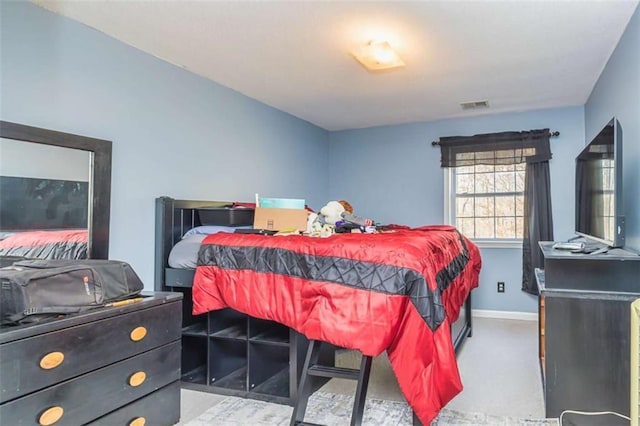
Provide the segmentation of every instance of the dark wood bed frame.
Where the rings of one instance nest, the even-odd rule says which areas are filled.
[[[200,215],[222,212],[221,207],[233,203],[222,201],[204,201],[176,200],[166,197],[156,199],[155,290],[160,291],[174,291],[183,293],[182,344],[182,387],[195,390],[244,397],[291,405],[297,400],[298,386],[309,341],[302,335],[284,325],[251,317],[229,308],[196,316],[191,315],[193,305],[191,289],[195,270],[170,268],[168,264],[169,254],[172,248],[189,229],[202,225]],[[335,347],[327,347],[322,353],[322,360],[328,364],[333,364]],[[245,213],[238,213],[240,223],[234,218],[235,225],[252,224]],[[328,379],[318,383],[318,387],[325,383]]]
[[[156,200],[156,220],[155,275],[155,291],[174,291],[176,286],[190,289],[195,270],[169,268],[168,261],[169,254],[172,248],[188,230],[201,225],[197,209],[212,208],[233,204],[232,202],[222,201],[208,201],[178,200],[168,197],[161,197]],[[458,319],[452,326],[451,330],[455,352],[458,354],[466,338],[472,336],[471,303],[471,293],[465,302]],[[188,323],[192,306],[190,298],[190,292],[186,290],[184,303],[183,322]],[[291,369],[297,371],[298,377],[301,371],[304,352],[303,348],[294,348],[300,350],[291,361],[296,365]],[[298,392],[291,389],[291,398],[258,398],[292,404]],[[414,415],[414,425],[420,424]],[[183,353],[183,363],[186,357]]]

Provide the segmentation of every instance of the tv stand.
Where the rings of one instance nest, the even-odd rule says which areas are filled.
[[[541,242],[540,247],[544,256],[544,271],[536,270],[536,276],[539,292],[539,353],[547,418],[556,418],[565,410],[592,411],[613,411],[628,415],[630,410],[630,304],[640,297],[640,255],[618,248],[604,247],[607,252],[575,253],[552,249],[553,242]],[[594,425],[628,425],[628,421],[607,416],[579,417],[569,414],[565,416],[567,424]]]

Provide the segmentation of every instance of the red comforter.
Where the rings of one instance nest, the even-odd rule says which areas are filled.
[[[471,290],[477,286],[481,262],[478,247],[451,227],[433,226],[390,233],[370,234],[339,234],[325,239],[300,236],[273,237],[221,233],[208,236],[201,246],[193,288],[193,313],[198,314],[229,307],[256,317],[280,322],[313,339],[326,341],[342,347],[360,350],[364,355],[377,356],[386,349],[401,390],[423,424],[429,424],[439,412],[462,389],[449,327],[458,317],[460,307]]]

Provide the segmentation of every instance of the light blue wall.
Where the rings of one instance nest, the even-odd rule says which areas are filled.
[[[111,140],[114,144],[110,248],[111,257],[130,261],[151,289],[153,285],[153,199],[161,195],[193,199],[225,199],[250,200],[255,192],[273,196],[305,197],[316,208],[330,199],[348,199],[360,214],[380,221],[416,225],[443,222],[443,173],[439,166],[439,150],[429,143],[443,136],[544,128],[561,131],[560,137],[552,139],[551,170],[555,236],[558,241],[573,236],[574,157],[588,139],[614,114],[622,121],[625,137],[625,178],[629,244],[640,249],[640,98],[639,19],[637,11],[586,105],[573,107],[337,132],[328,132],[137,50],[82,25],[24,2],[1,2],[0,113],[1,119]],[[475,292],[474,307],[482,309],[535,312],[535,299],[520,291],[521,251],[517,249],[484,249],[480,289]],[[495,281],[506,281],[506,294],[496,294]]]
[[[587,141],[592,139],[605,124],[614,116],[618,119],[623,129],[623,185],[626,221],[626,246],[640,252],[640,7],[638,7],[630,21],[619,43],[598,80],[585,106],[585,130]]]
[[[154,198],[164,195],[186,199],[252,200],[255,192],[268,196],[306,198],[312,206],[322,205],[327,199],[324,183],[328,166],[328,132],[322,129],[140,51],[74,21],[61,17],[29,3],[2,1],[1,6],[1,119],[113,141],[112,191],[110,257],[130,262],[143,279],[148,290],[153,288],[154,226]]]
[[[347,199],[354,207],[356,214],[371,217],[382,223],[398,223],[413,226],[442,223],[444,216],[444,173],[440,166],[440,152],[430,144],[442,136],[466,135],[504,131],[549,128],[560,133],[559,137],[551,139],[553,158],[550,163],[555,240],[566,239],[574,235],[574,159],[584,144],[584,111],[582,106],[573,107],[429,122],[334,132],[330,133],[330,199]],[[536,312],[536,298],[521,291],[521,249],[482,249],[483,263],[481,286],[474,294],[474,308],[492,310]],[[503,295],[496,292],[496,281],[506,281],[506,291]]]

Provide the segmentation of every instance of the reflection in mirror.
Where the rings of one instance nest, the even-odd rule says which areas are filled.
[[[108,247],[111,165],[111,142],[102,140],[0,121],[0,256],[57,259],[108,258]]]
[[[63,258],[80,259],[87,258],[89,237],[88,221],[89,217],[90,167],[91,154],[85,151],[0,138],[0,234],[0,254],[11,256],[38,258]]]

